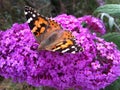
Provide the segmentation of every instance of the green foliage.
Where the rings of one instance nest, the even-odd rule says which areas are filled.
[[[120,0],[105,0],[106,5],[107,4],[112,4],[110,3],[115,4],[120,4]]]
[[[105,88],[104,90],[120,90],[120,78],[114,82],[110,85]]]
[[[112,32],[114,33],[108,33],[103,36],[102,36],[106,41],[113,42],[118,46],[118,49],[120,49],[120,33],[116,32]]]
[[[2,79],[2,82],[0,82],[0,90],[40,90],[41,88],[42,87],[38,88],[34,87],[25,83],[17,83],[10,81],[12,80],[6,79]]]
[[[106,13],[116,17],[120,17],[120,4],[106,4],[106,5],[98,7],[94,12],[94,14],[99,13]]]
[[[107,29],[107,32],[119,31],[120,33],[120,29],[118,23],[120,23],[120,20],[118,19],[120,16],[120,4],[107,4],[102,6],[101,6],[96,9],[93,14],[99,16],[101,20],[103,20],[106,25]]]
[[[0,29],[3,29],[1,30],[5,29],[10,28],[13,23],[18,22],[19,23],[20,22],[24,22],[25,19],[23,18],[24,16],[24,12],[23,14],[24,9],[23,11],[24,5],[23,0],[18,0],[20,1],[14,0],[0,0]]]

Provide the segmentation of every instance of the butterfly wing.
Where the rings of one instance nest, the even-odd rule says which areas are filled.
[[[83,50],[81,46],[77,45],[74,39],[67,39],[62,42],[56,45],[56,47],[51,50],[56,51],[63,53],[73,53],[74,54]]]
[[[48,38],[43,41],[45,42],[41,42],[41,43],[38,48],[39,50],[43,50],[44,49],[45,50],[52,51],[56,52],[55,51],[63,53],[74,53],[79,52],[83,50],[81,46],[80,46],[75,42],[75,38],[73,37],[71,32],[65,30],[64,32],[64,30],[60,31],[59,30],[54,32],[48,37]]]
[[[28,23],[32,33],[33,33],[39,43],[42,41],[43,37],[43,35],[46,31],[49,25],[49,23],[47,19],[43,16],[38,13],[37,12],[37,11],[32,8],[28,6],[25,6],[25,11],[24,12],[27,20],[27,24]]]
[[[61,30],[62,30],[62,28],[60,24],[59,25],[57,21],[56,23],[56,21],[49,18],[48,17],[49,26],[52,31]]]
[[[34,34],[37,39],[38,42],[42,41],[40,40],[41,38],[44,39],[49,35],[47,34],[50,34],[55,31],[58,30],[62,30],[62,28],[58,23],[53,20],[49,18],[47,18],[43,16],[38,13],[37,12],[37,11],[32,8],[28,6],[25,6],[25,13],[24,11],[27,20],[27,24],[28,23],[32,33]],[[43,37],[44,32],[45,34]]]

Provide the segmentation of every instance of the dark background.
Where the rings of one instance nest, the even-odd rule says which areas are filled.
[[[3,30],[4,30],[11,27],[12,24],[16,22],[19,23],[21,23],[25,22],[24,10],[24,6],[26,5],[30,6],[34,8],[43,15],[49,17],[54,17],[60,14],[65,13],[69,14],[74,15],[77,17],[78,17],[88,14],[92,14],[93,11],[100,5],[99,0],[0,0],[0,29]]]

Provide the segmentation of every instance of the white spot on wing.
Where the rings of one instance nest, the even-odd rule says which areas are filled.
[[[74,52],[70,52],[74,54],[77,52],[73,51]]]
[[[37,13],[36,9],[35,11],[34,9],[34,13]]]
[[[62,53],[64,53],[70,50],[68,47],[67,49],[63,50]]]
[[[29,12],[24,12],[25,15],[29,14],[27,13]]]
[[[74,46],[70,47],[73,48],[77,48]]]
[[[41,14],[37,13],[38,16]]]
[[[36,17],[36,15],[34,14],[31,16]]]
[[[55,51],[60,49],[60,47],[56,48],[51,51]]]
[[[30,13],[30,11],[27,12]]]
[[[27,21],[27,23],[30,23],[33,19],[34,18],[29,18]]]

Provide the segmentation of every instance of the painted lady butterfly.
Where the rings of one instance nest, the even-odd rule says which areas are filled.
[[[33,8],[26,6],[25,7],[25,13],[27,20],[28,23],[32,33],[33,33],[36,39],[40,45],[39,45],[38,49],[41,50],[57,51],[61,52],[62,53],[74,53],[82,51],[82,50],[81,46],[77,45],[76,41],[75,43],[75,39],[74,37],[70,31],[64,30],[62,28],[58,23],[53,20],[49,18],[47,18],[43,16],[36,12]]]

